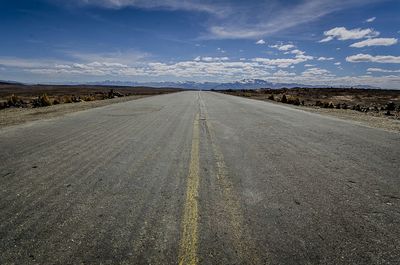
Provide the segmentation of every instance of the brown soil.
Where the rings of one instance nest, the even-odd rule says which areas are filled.
[[[139,95],[137,96],[130,96],[103,100],[65,104],[54,105],[46,107],[36,108],[9,108],[0,110],[0,128],[12,125],[15,125],[37,120],[45,119],[49,119],[64,115],[70,113],[85,110],[87,109],[105,106],[111,104],[124,102],[150,96],[152,95]]]
[[[361,89],[309,88],[297,88],[293,89],[280,89],[238,90],[218,91],[220,92],[232,95],[271,102],[278,104],[283,104],[280,102],[284,94],[287,99],[294,99],[298,98],[300,103],[305,103],[298,106],[290,104],[284,104],[287,106],[291,106],[303,110],[332,116],[343,119],[355,121],[368,126],[393,131],[400,132],[400,90]],[[387,104],[390,102],[394,103],[396,108],[394,111],[390,111],[390,116],[387,115]],[[325,108],[321,106],[315,106],[318,101],[322,103],[332,104],[333,108]],[[358,105],[361,111],[351,110]],[[347,104],[347,109],[342,109],[343,104]],[[274,100],[269,99],[273,94]]]

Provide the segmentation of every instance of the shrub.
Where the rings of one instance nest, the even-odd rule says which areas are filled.
[[[65,104],[66,103],[73,103],[71,96],[67,95],[65,95],[63,100]]]
[[[301,105],[300,104],[300,102],[299,98],[295,98],[293,101],[293,104],[297,106]]]
[[[394,111],[396,108],[395,103],[393,102],[389,102],[388,104],[387,102],[386,109],[386,110],[390,111]]]
[[[114,89],[110,89],[110,91],[108,93],[108,98],[114,98]]]
[[[24,107],[26,106],[26,102],[25,102],[17,96],[13,94],[12,94],[10,98],[2,105],[4,105],[3,108],[10,107],[16,107],[21,108],[19,107]]]
[[[318,106],[319,107],[323,105],[323,103],[321,101],[317,100],[315,104],[315,106]]]
[[[51,103],[49,96],[48,98],[47,94],[43,94],[43,95],[39,97],[40,102],[42,106],[50,106],[52,105],[52,101]]]
[[[328,106],[328,108],[334,108],[334,105],[331,101]]]
[[[358,104],[354,106],[353,105],[352,110],[358,111],[361,111],[361,106]]]
[[[38,97],[38,98],[33,100],[32,103],[33,107],[41,107],[50,106],[52,105],[52,101],[51,103],[49,96],[48,98],[47,94],[44,94]]]
[[[296,105],[300,105],[300,100],[297,98],[292,97],[288,97],[287,99],[287,103],[290,104]]]
[[[61,103],[60,100],[61,99],[54,99],[53,101],[53,105],[57,105]]]
[[[94,101],[95,99],[95,97],[88,95],[90,96],[86,96],[82,99],[85,101]]]
[[[72,102],[76,103],[81,102],[81,100],[79,96],[72,96],[71,98]]]
[[[274,100],[274,95],[272,94],[268,96],[269,101],[270,100]]]
[[[286,95],[283,95],[281,99],[282,104],[283,103],[287,103],[287,99]]]
[[[7,100],[8,105],[12,106],[16,106],[19,102],[19,100],[18,96],[17,96],[13,94],[12,94],[10,98],[8,100],[8,102]]]

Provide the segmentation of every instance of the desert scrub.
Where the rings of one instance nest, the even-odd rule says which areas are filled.
[[[43,94],[43,95],[39,97],[40,102],[42,106],[51,106],[52,104],[51,100],[50,99],[47,95],[48,94]]]
[[[290,96],[287,100],[288,105],[289,104],[292,104],[297,106],[300,105],[300,101],[299,98]]]
[[[51,106],[52,104],[52,103],[50,99],[47,95],[48,94],[44,94],[40,96],[32,102],[33,107],[40,107]]]
[[[17,96],[13,94],[9,98],[6,103],[2,104],[4,105],[4,108],[9,107],[22,107],[26,106],[26,103],[21,99]]]
[[[67,95],[65,95],[63,99],[63,102],[66,103],[73,103],[71,96]]]
[[[58,98],[57,98],[53,100],[53,105],[57,105],[61,103],[61,100]]]
[[[83,100],[86,101],[92,101],[96,100],[94,96],[88,95],[90,96],[87,96],[83,97]]]

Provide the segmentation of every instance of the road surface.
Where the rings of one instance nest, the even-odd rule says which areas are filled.
[[[156,96],[84,111],[49,120],[0,129],[0,264],[400,264],[400,134],[372,128],[275,104],[208,92],[182,92],[174,94]]]

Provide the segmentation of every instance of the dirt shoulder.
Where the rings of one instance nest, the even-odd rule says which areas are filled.
[[[153,95],[136,95],[134,96],[130,96],[103,100],[83,102],[64,104],[54,105],[46,107],[34,108],[12,108],[4,109],[0,110],[0,128],[8,126],[20,124],[32,121],[45,119],[49,119],[64,115],[70,113],[108,105],[118,103],[134,100],[141,98],[152,96]]]
[[[365,126],[387,130],[389,131],[400,132],[400,120],[397,112],[394,112],[393,116],[387,116],[382,112],[362,112],[354,110],[348,109],[323,108],[312,106],[297,106],[289,104],[285,104],[274,100],[270,100],[265,96],[261,96],[257,95],[253,96],[251,94],[243,96],[243,97],[264,101],[271,103],[285,106],[290,107],[301,110],[330,116],[341,119],[354,121]],[[235,94],[229,93],[230,95],[241,96],[240,94]]]
[[[400,120],[390,117],[383,116],[382,114],[368,113],[364,113],[352,110],[334,109],[328,109],[308,107],[300,107],[283,104],[283,105],[307,111],[324,115],[327,115],[342,119],[354,121],[367,126],[391,131],[400,132]]]

